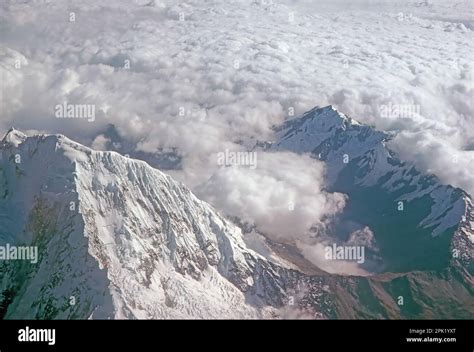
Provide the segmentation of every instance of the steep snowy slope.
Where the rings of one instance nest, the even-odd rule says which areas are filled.
[[[299,153],[310,153],[313,157],[325,162],[330,191],[341,192],[349,196],[345,210],[334,230],[337,235],[346,237],[344,224],[351,223],[363,228],[367,226],[373,231],[383,257],[386,271],[401,271],[441,269],[447,266],[451,259],[459,260],[473,272],[474,225],[472,201],[466,193],[459,189],[444,185],[434,176],[424,175],[417,171],[413,165],[402,161],[389,149],[390,135],[377,131],[342,114],[332,107],[316,108],[278,128],[276,141],[270,148],[274,150],[288,150]]]
[[[4,139],[2,150],[3,161],[2,166],[3,189],[1,239],[8,243],[32,243],[38,246],[41,259],[36,267],[24,263],[3,278],[2,287],[15,283],[10,289],[17,293],[5,317],[56,317],[131,318],[204,317],[257,317],[260,313],[245,301],[244,291],[253,284],[252,271],[244,256],[257,257],[245,248],[238,229],[215,213],[211,207],[197,199],[188,189],[141,161],[131,160],[114,153],[94,152],[61,136],[37,136],[29,138],[13,129]]]
[[[278,311],[288,299],[287,290],[295,289],[302,274],[273,264],[246,247],[242,239],[240,229],[220,216],[207,204],[196,198],[186,187],[141,161],[133,160],[112,152],[95,152],[60,135],[42,135],[27,137],[19,131],[11,130],[1,143],[1,160],[0,245],[33,245],[39,248],[38,264],[25,261],[1,261],[0,311],[5,318],[249,318],[281,316],[288,313]],[[311,283],[313,293],[322,296],[322,278],[307,278]],[[329,310],[316,302],[310,314],[321,317],[329,316]]]
[[[461,267],[452,266],[441,272],[394,274],[370,278],[320,274],[305,274],[300,270],[289,269],[268,260],[246,247],[239,228],[220,216],[212,207],[196,198],[186,187],[141,161],[133,160],[112,152],[95,152],[60,135],[40,135],[29,137],[12,129],[0,144],[0,245],[37,246],[39,255],[37,263],[23,260],[0,260],[0,316],[4,318],[67,319],[104,318],[294,318],[300,317],[323,318],[366,318],[427,317],[468,317],[473,315],[472,292],[466,282],[466,274]],[[407,296],[407,306],[396,305],[400,294]]]

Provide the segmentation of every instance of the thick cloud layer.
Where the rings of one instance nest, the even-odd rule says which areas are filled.
[[[324,184],[324,173],[323,164],[312,159],[308,156],[298,157],[291,153],[257,153],[258,167],[254,170],[250,167],[238,167],[232,166],[219,168],[199,191],[203,198],[208,199],[220,209],[224,209],[230,215],[237,216],[245,222],[255,223],[260,231],[269,237],[279,240],[293,241],[297,240],[304,241],[309,239],[308,230],[313,227],[317,229],[323,229],[325,225],[324,220],[340,211],[344,207],[345,199],[343,194],[329,194],[322,191]]]
[[[316,105],[333,104],[346,114],[378,128],[400,132],[391,144],[404,158],[415,161],[421,169],[436,173],[445,182],[460,186],[474,195],[473,60],[473,10],[468,1],[445,2],[379,1],[332,2],[328,1],[250,1],[195,0],[185,1],[65,1],[43,1],[3,2],[0,6],[0,64],[2,101],[0,120],[0,133],[13,125],[20,129],[63,133],[99,149],[105,149],[110,140],[102,133],[112,123],[122,138],[136,146],[136,150],[149,153],[172,149],[180,153],[182,169],[171,172],[225,212],[256,224],[271,236],[304,237],[311,226],[323,224],[325,218],[338,212],[343,203],[342,196],[325,194],[322,165],[303,156],[259,153],[257,167],[222,167],[217,161],[219,153],[251,150],[257,141],[271,140],[273,126]],[[95,118],[57,118],[54,108],[63,103],[94,106]],[[294,202],[294,211],[288,211],[288,202]]]

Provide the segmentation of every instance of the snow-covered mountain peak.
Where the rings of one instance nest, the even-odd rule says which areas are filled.
[[[343,137],[349,139],[355,137],[359,139],[358,143],[368,140],[372,137],[373,143],[377,143],[384,139],[388,138],[388,134],[376,130],[369,126],[363,125],[354,119],[345,115],[337,110],[334,106],[330,105],[325,107],[316,107],[303,114],[302,116],[286,121],[283,125],[276,128],[277,135],[276,137],[278,144],[283,144],[292,139],[297,138],[300,149],[304,149],[310,145],[305,140],[311,139],[311,146],[321,143],[330,138],[337,137]]]
[[[24,142],[27,137],[24,133],[12,127],[9,130],[2,139],[2,144],[9,144],[17,146],[18,145]]]
[[[102,152],[94,151],[61,135],[38,135],[16,139],[12,133],[0,150],[3,156],[0,160],[0,243],[30,243],[37,246],[40,257],[36,266],[27,267],[28,275],[20,275],[15,264],[0,269],[3,273],[3,284],[16,293],[10,316],[23,317],[46,317],[53,312],[55,317],[134,318],[261,317],[273,302],[281,302],[285,294],[269,262],[246,246],[239,228],[221,216],[208,204],[198,199],[187,187],[142,161],[130,159],[114,152]],[[73,295],[78,302],[74,307],[64,306],[64,300]],[[271,288],[262,288],[259,282],[261,278],[272,283]],[[47,309],[38,302],[48,301],[51,306]]]
[[[328,106],[321,107],[317,106],[307,112],[303,115],[303,119],[307,118],[312,119],[318,119],[320,123],[325,123],[332,122],[335,124],[344,124],[346,123],[359,125],[360,123],[353,119],[345,115],[339,111],[337,109],[334,105],[326,105]]]
[[[271,147],[276,150],[290,150],[297,153],[311,153],[315,158],[328,162],[328,178],[330,183],[345,165],[346,159],[357,159],[371,150],[377,150],[381,153],[385,153],[383,142],[389,138],[388,134],[376,130],[369,126],[363,125],[341,113],[331,105],[323,108],[317,107],[298,117],[287,121],[281,126],[276,129],[276,141]]]
[[[360,125],[359,122],[345,115],[337,110],[337,108],[332,105],[327,105],[329,106],[321,107],[317,106],[304,114],[302,119],[310,120],[314,120],[324,129],[329,129],[333,126],[339,125],[344,126],[348,124]]]
[[[473,217],[471,201],[466,193],[459,189],[443,184],[435,176],[422,174],[410,163],[399,159],[386,142],[392,137],[388,134],[358,123],[342,114],[332,107],[314,109],[300,117],[288,121],[277,130],[275,142],[270,147],[275,150],[287,150],[301,154],[308,153],[314,158],[324,162],[326,169],[326,178],[328,190],[348,194],[348,201],[341,218],[349,222],[357,222],[375,229],[375,236],[379,242],[385,242],[381,249],[392,264],[391,270],[408,270],[408,267],[431,268],[444,266],[451,258],[449,243],[456,243],[455,248],[459,252],[464,264],[472,269],[473,258],[474,230],[468,219]],[[409,264],[407,252],[404,248],[414,248],[417,240],[427,255],[423,260],[418,249],[414,250],[412,256],[413,262]],[[401,222],[407,227],[402,236],[396,230]],[[432,260],[441,251],[443,255],[441,260]],[[423,238],[436,238],[425,243]],[[396,258],[405,254],[404,261]],[[400,248],[400,253],[396,254],[396,247]]]

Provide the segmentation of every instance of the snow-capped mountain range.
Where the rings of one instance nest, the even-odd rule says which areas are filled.
[[[407,271],[417,269],[443,268],[454,254],[473,272],[473,256],[474,230],[472,200],[466,192],[448,185],[443,185],[434,175],[422,175],[412,164],[404,162],[390,149],[390,135],[361,124],[339,112],[332,106],[313,109],[300,118],[294,119],[277,128],[276,142],[270,146],[270,150],[287,150],[299,153],[310,153],[314,158],[324,161],[327,168],[327,176],[330,191],[341,192],[348,195],[348,202],[341,219],[368,226],[374,230],[377,241],[388,260],[386,264],[388,271]]]
[[[360,318],[433,317],[471,317],[474,313],[472,278],[474,215],[471,198],[461,190],[441,185],[434,177],[422,175],[409,165],[397,159],[387,147],[388,136],[356,122],[331,108],[317,108],[279,128],[276,140],[268,149],[309,153],[326,162],[332,190],[347,193],[350,201],[339,222],[334,224],[335,234],[349,222],[369,227],[375,235],[384,267],[379,274],[369,277],[334,275],[321,271],[305,271],[298,260],[286,265],[291,258],[279,251],[283,258],[277,261],[262,255],[247,245],[240,228],[217,212],[212,206],[197,198],[187,187],[142,161],[130,159],[114,152],[96,152],[61,135],[26,135],[12,128],[0,144],[0,244],[38,246],[38,263],[11,260],[0,262],[0,315],[4,318],[69,319],[126,318]],[[400,200],[405,210],[398,210]]]

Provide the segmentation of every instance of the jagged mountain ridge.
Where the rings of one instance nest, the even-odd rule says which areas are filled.
[[[252,283],[252,269],[245,257],[251,257],[255,266],[259,259],[257,255],[245,248],[238,229],[220,216],[207,204],[199,200],[185,187],[143,162],[126,158],[114,153],[93,151],[69,140],[63,136],[37,136],[29,138],[16,131],[11,131],[4,140],[2,151],[10,164],[12,155],[21,155],[23,160],[2,172],[8,191],[1,208],[7,214],[0,238],[15,243],[37,243],[43,256],[33,276],[28,274],[28,280],[17,283],[16,291],[23,292],[10,305],[5,317],[79,317],[106,318],[259,317],[261,312],[245,302],[245,292]],[[75,271],[84,262],[96,264],[87,270]],[[73,295],[77,303],[71,307],[65,305]],[[50,285],[51,275],[58,280]],[[5,274],[2,286],[8,285]]]
[[[390,274],[369,278],[332,275],[306,275],[270,262],[245,246],[239,229],[197,198],[185,187],[143,162],[125,158],[115,153],[93,151],[59,135],[27,137],[20,132],[11,130],[1,144],[1,159],[0,242],[38,244],[42,256],[37,268],[25,263],[1,263],[0,312],[4,318],[230,318],[282,317],[355,318],[423,317],[434,313],[438,317],[472,317],[472,290],[464,285],[465,273],[461,267],[451,266],[440,272]],[[434,301],[424,302],[416,288],[427,284],[443,288],[441,294],[433,293]],[[399,307],[396,302],[399,292],[411,295],[410,303],[414,308]],[[21,155],[21,163],[15,163],[15,155]],[[70,304],[70,297],[75,297],[75,305]],[[446,296],[452,297],[448,302],[442,302]]]
[[[461,262],[473,273],[474,233],[473,213],[472,199],[465,191],[443,184],[433,175],[422,175],[413,165],[403,162],[388,146],[391,135],[361,124],[339,112],[332,106],[312,109],[301,117],[290,120],[276,129],[276,140],[268,148],[272,150],[287,150],[298,153],[310,153],[312,157],[323,161],[326,165],[329,191],[340,192],[348,195],[348,201],[341,220],[350,221],[371,227],[386,257],[385,271],[440,270],[445,268],[453,257]],[[334,231],[342,232],[340,225]]]
[[[305,312],[311,316],[321,318],[335,316],[325,278],[308,277],[270,262],[245,246],[240,229],[216,213],[212,207],[196,198],[187,188],[144,162],[127,158],[113,152],[95,152],[61,135],[42,135],[27,137],[19,131],[11,130],[2,142],[1,186],[1,209],[0,243],[38,245],[40,256],[37,266],[21,261],[0,263],[1,281],[0,311],[3,318],[33,318],[40,319],[65,318],[260,318],[299,314],[299,298],[294,307],[284,308],[290,294],[296,295],[297,287],[307,286],[299,295],[313,297]]]

